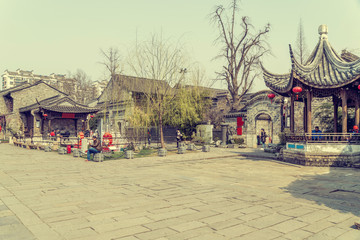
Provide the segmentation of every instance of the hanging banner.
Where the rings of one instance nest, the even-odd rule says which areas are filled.
[[[62,113],[62,118],[75,118],[75,113]]]

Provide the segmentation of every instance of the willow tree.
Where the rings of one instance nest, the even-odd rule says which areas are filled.
[[[239,7],[238,7],[240,0],[232,0],[229,9],[227,9],[221,5],[216,7],[214,12],[211,14],[212,20],[218,28],[219,32],[218,38],[216,40],[222,46],[220,54],[216,57],[224,60],[222,71],[217,72],[220,80],[224,80],[227,84],[228,89],[232,99],[231,108],[233,110],[238,110],[239,104],[244,95],[250,90],[256,78],[260,76],[261,73],[259,69],[260,59],[263,55],[269,51],[266,42],[264,39],[270,29],[270,25],[268,23],[263,29],[256,31],[251,24],[248,17],[244,16],[240,17],[239,14]]]
[[[147,90],[144,93],[150,103],[151,111],[157,116],[156,121],[160,131],[160,137],[161,147],[165,148],[163,129],[163,118],[168,110],[170,103],[174,101],[178,91],[174,90],[173,87],[181,84],[184,79],[184,75],[186,71],[186,62],[182,47],[178,44],[173,43],[168,40],[163,39],[162,35],[153,34],[149,40],[136,44],[135,48],[130,52],[128,64],[131,71],[135,76],[155,80],[151,86],[147,86]]]

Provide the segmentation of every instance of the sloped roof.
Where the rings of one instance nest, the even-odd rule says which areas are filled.
[[[104,91],[102,92],[98,98],[99,101],[105,93],[107,91],[105,90],[115,86],[112,84],[116,84],[120,89],[124,89],[130,92],[146,93],[150,94],[159,93],[164,94],[164,91],[161,91],[162,90],[171,91],[172,88],[166,81],[160,80],[151,79],[136,77],[117,74],[111,79],[110,80],[107,84]],[[156,90],[160,89],[160,92]]]
[[[114,81],[120,85],[121,87],[125,88],[129,91],[143,93],[156,93],[157,88],[158,89],[171,89],[170,85],[165,81],[161,80],[149,79],[123,75],[118,74],[117,76],[116,74]]]
[[[39,81],[38,81],[33,84],[28,83],[24,83],[20,85],[7,89],[0,91],[0,95],[5,96],[3,95],[11,94],[11,93],[20,91],[40,84],[44,84],[49,87],[55,90],[64,95],[69,95],[65,93],[52,86],[41,80]]]
[[[19,109],[19,112],[24,112],[39,108],[44,109],[50,111],[65,113],[94,113],[99,111],[99,109],[98,108],[88,107],[88,106],[77,103],[73,100],[70,98],[66,96],[57,95],[50,98],[45,99],[41,101],[37,104],[33,104]]]
[[[326,25],[320,25],[319,30],[320,38],[318,43],[306,62],[302,64],[296,60],[293,53],[290,44],[290,54],[292,65],[292,71],[289,73],[280,75],[271,73],[264,68],[263,69],[263,74],[266,85],[271,89],[277,92],[282,93],[290,91],[293,86],[293,80],[296,79],[308,86],[320,89],[338,88],[351,83],[360,78],[360,59],[350,62],[346,61],[338,55],[329,42],[327,34],[328,32]]]

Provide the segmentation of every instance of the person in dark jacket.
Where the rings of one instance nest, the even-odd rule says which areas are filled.
[[[91,147],[88,149],[87,156],[87,161],[90,161],[91,154],[95,155],[96,153],[100,153],[102,150],[102,148],[99,140],[98,140],[96,135],[95,135],[91,138],[93,138],[93,144],[88,145]]]
[[[260,135],[260,140],[264,149],[265,149],[266,145],[266,141],[267,135],[264,129],[262,127]]]

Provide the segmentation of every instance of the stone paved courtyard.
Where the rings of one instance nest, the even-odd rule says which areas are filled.
[[[21,240],[40,239],[46,240],[59,239],[80,239],[84,240],[101,239],[124,239],[128,240],[149,239],[290,239],[360,239],[360,230],[356,230],[353,225],[360,220],[360,171],[356,169],[322,168],[301,167],[282,163],[266,158],[270,156],[262,152],[248,149],[222,149],[212,148],[210,153],[187,153],[183,155],[172,155],[165,158],[150,158],[106,161],[102,163],[86,162],[82,159],[34,150],[23,149],[5,144],[0,144],[0,239],[17,239]],[[240,156],[243,152],[248,156]]]

